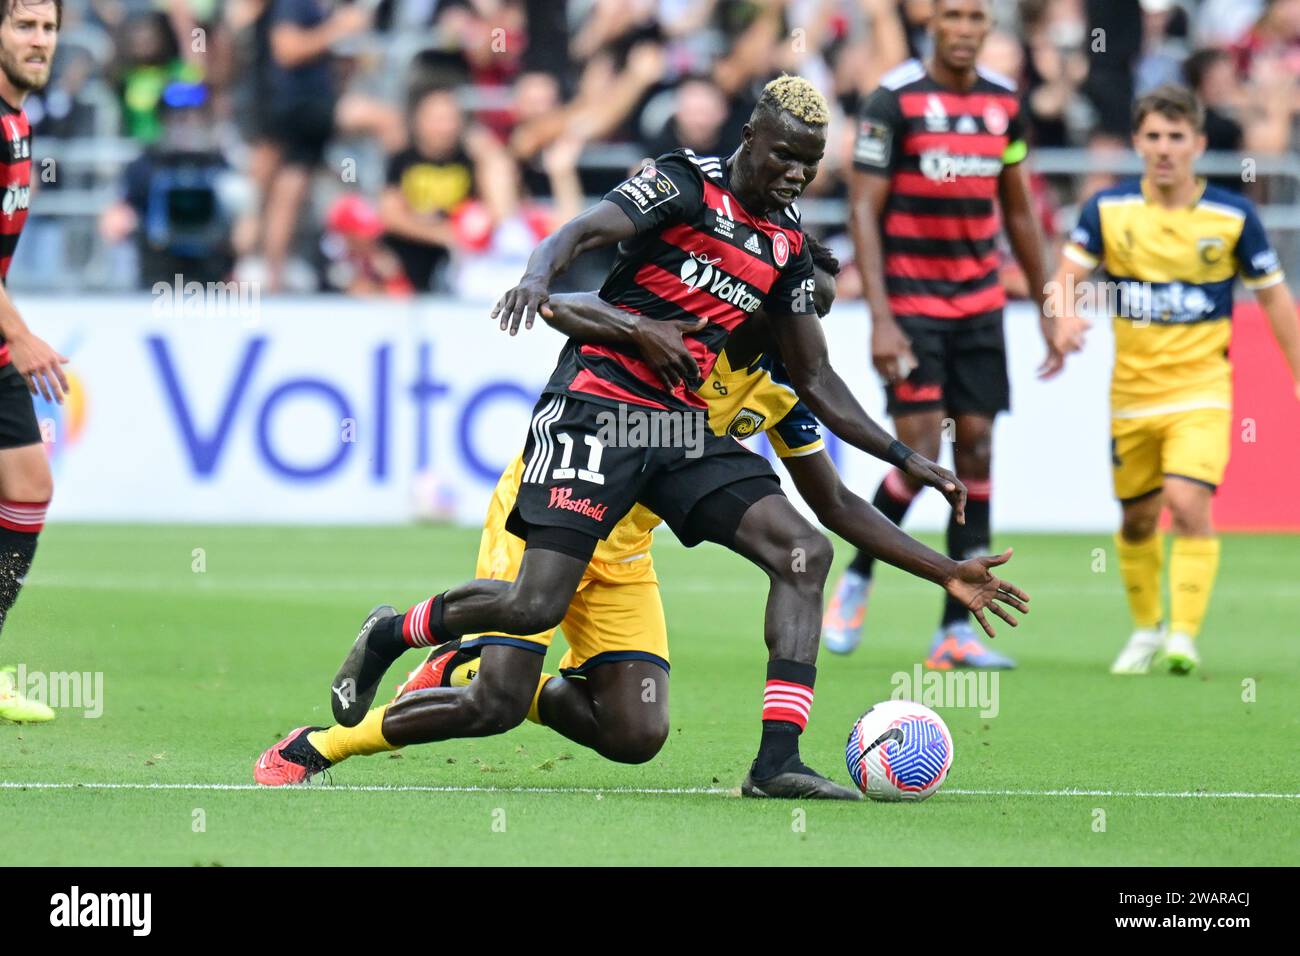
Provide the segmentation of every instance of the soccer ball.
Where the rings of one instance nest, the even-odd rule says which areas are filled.
[[[924,800],[938,790],[947,776],[953,758],[953,742],[950,732],[938,714],[921,704],[904,700],[888,700],[869,708],[854,724],[846,745],[846,757],[849,774],[862,792],[873,800],[888,802]]]

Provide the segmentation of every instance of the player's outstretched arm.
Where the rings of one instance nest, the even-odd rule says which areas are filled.
[[[1300,331],[1297,327],[1296,305],[1285,282],[1278,283],[1255,291],[1256,298],[1267,316],[1273,335],[1290,369],[1296,398],[1300,400]]]
[[[529,259],[525,274],[517,285],[506,292],[497,302],[491,314],[493,319],[500,319],[500,327],[515,335],[522,320],[525,328],[531,328],[539,308],[549,298],[549,284],[583,252],[633,238],[636,234],[635,225],[624,211],[610,200],[603,200],[573,219],[539,243]]]
[[[952,506],[959,523],[964,523],[965,486],[950,472],[899,442],[868,415],[839,375],[830,365],[826,340],[819,320],[816,316],[791,314],[773,317],[771,325],[779,350],[799,397],[836,436],[871,455],[892,464],[924,484],[940,491]]]
[[[1004,606],[1027,614],[1029,597],[1021,589],[994,576],[989,569],[1010,559],[1010,550],[1000,556],[988,556],[957,562],[909,536],[868,502],[855,494],[844,484],[828,454],[822,450],[814,455],[782,459],[801,495],[813,509],[821,523],[853,545],[900,569],[941,586],[973,612],[986,632],[992,637],[995,633],[983,614],[986,609],[1016,627],[1018,622]]]
[[[699,378],[699,365],[686,346],[684,336],[701,330],[707,323],[706,319],[665,321],[647,319],[611,305],[594,292],[554,294],[541,308],[540,314],[547,323],[570,338],[583,342],[625,345],[637,348],[647,363],[671,390],[683,383],[696,385]]]

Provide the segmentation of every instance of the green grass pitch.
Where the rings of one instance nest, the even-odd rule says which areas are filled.
[[[333,771],[333,786],[257,791],[210,786],[249,784],[256,754],[296,725],[328,722],[328,683],[366,610],[383,599],[403,606],[469,576],[478,536],[471,530],[51,526],[43,537],[35,568],[0,642],[0,663],[23,663],[29,671],[103,673],[104,707],[96,720],[69,709],[47,726],[0,725],[0,805],[8,862],[26,864],[1028,864],[1300,864],[1300,640],[1300,537],[1226,536],[1219,583],[1202,643],[1203,669],[1192,677],[1113,678],[1106,671],[1129,626],[1108,536],[1002,535],[997,544],[1017,547],[1006,575],[1032,593],[1034,610],[1016,632],[1004,626],[998,644],[1022,664],[1000,680],[997,716],[981,717],[975,709],[942,709],[957,747],[952,772],[941,793],[921,805],[787,803],[742,800],[723,791],[737,786],[755,749],[765,656],[760,629],[766,581],[742,561],[708,545],[689,553],[664,534],[656,553],[672,637],[672,736],[657,760],[639,767],[616,766],[534,724],[497,738],[450,742],[346,762]],[[890,696],[892,673],[910,670],[924,653],[942,600],[938,589],[885,568],[878,579],[865,644],[850,658],[822,654],[813,719],[802,745],[807,762],[846,783],[842,749],[851,722],[867,705]],[[360,790],[385,785],[447,790]],[[84,784],[130,784],[126,789],[89,788]]]

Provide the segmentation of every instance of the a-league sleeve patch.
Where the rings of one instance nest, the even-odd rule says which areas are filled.
[[[641,171],[618,186],[615,190],[633,203],[638,212],[644,215],[651,210],[680,195],[678,188],[670,178],[652,164],[644,167]]]
[[[857,163],[884,168],[889,168],[892,148],[893,131],[888,124],[874,119],[866,118],[859,121],[854,150],[854,158]]]

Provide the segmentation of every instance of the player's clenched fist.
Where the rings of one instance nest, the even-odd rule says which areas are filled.
[[[69,361],[36,335],[29,333],[9,339],[8,343],[13,364],[26,380],[33,395],[38,393],[48,400],[62,403],[64,394],[69,390],[69,385],[61,366]]]
[[[506,292],[497,303],[492,312],[492,319],[499,318],[501,331],[508,330],[511,335],[516,335],[522,320],[525,329],[531,329],[540,308],[549,298],[548,284],[540,279],[526,275],[516,286]]]

